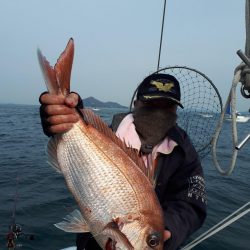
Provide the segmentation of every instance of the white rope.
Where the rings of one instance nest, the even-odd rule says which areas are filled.
[[[192,249],[192,248],[211,236],[220,231],[231,224],[245,215],[249,212],[250,212],[250,202],[248,202],[240,208],[224,219],[214,226],[198,237],[190,243],[180,249],[183,250],[187,250]]]
[[[212,155],[215,167],[219,172],[220,174],[225,175],[230,175],[234,169],[237,157],[238,151],[239,150],[235,149],[235,148],[238,143],[237,129],[236,120],[236,88],[238,83],[239,83],[241,76],[241,70],[237,70],[235,74],[233,80],[230,92],[225,105],[222,112],[220,119],[217,125],[216,131],[212,141]],[[226,169],[224,171],[220,165],[217,159],[217,142],[222,128],[225,115],[227,107],[231,102],[231,108],[232,112],[231,116],[232,120],[232,140],[233,138],[232,147],[232,155],[231,162],[230,166]]]

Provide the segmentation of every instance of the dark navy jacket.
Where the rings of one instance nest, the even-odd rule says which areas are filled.
[[[169,155],[159,154],[157,161],[157,166],[156,170],[157,180],[155,190],[164,212],[165,226],[172,234],[171,239],[165,242],[164,249],[171,250],[177,249],[189,236],[203,224],[206,216],[206,206],[205,187],[202,168],[198,155],[184,130],[176,125],[168,131],[168,136],[178,144]],[[87,250],[95,250],[100,249],[90,234],[77,234],[77,250],[81,250],[84,248]],[[124,116],[120,114],[113,117],[112,128],[115,131]]]

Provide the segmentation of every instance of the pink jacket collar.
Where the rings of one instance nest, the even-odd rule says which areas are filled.
[[[132,114],[128,114],[122,121],[119,126],[116,132],[116,134],[121,140],[125,142],[128,147],[131,147],[136,149],[139,151],[141,147],[141,142],[139,137],[136,131],[135,126],[133,122],[134,120]],[[165,137],[165,139],[154,147],[152,153],[150,154],[150,158],[154,161],[159,153],[165,154],[169,154],[173,151],[174,147],[178,144],[176,142],[167,137]]]

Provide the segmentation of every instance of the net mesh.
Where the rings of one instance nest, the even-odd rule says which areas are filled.
[[[178,125],[184,129],[188,134],[201,158],[207,155],[210,151],[212,138],[215,132],[217,123],[220,117],[222,109],[222,103],[221,98],[217,89],[209,78],[197,70],[186,67],[174,66],[176,67],[169,67],[159,70],[158,73],[163,73],[170,74],[176,77],[180,84],[181,94],[181,102],[185,109],[178,108]]]
[[[178,116],[178,125],[186,131],[194,145],[201,158],[204,158],[211,150],[211,144],[222,109],[222,103],[220,95],[217,89],[209,78],[202,73],[194,69],[182,66],[176,66],[172,67],[168,67],[161,69],[154,73],[161,73],[170,74],[176,77],[180,84],[181,94],[181,102],[185,109],[178,108],[177,112]]]

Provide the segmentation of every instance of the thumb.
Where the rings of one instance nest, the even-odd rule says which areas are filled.
[[[65,99],[65,103],[68,107],[73,108],[75,108],[77,105],[80,99],[80,96],[76,93],[73,92],[69,94]]]
[[[164,231],[164,237],[163,235],[164,241],[165,241],[170,239],[171,237],[171,232],[167,230]]]

